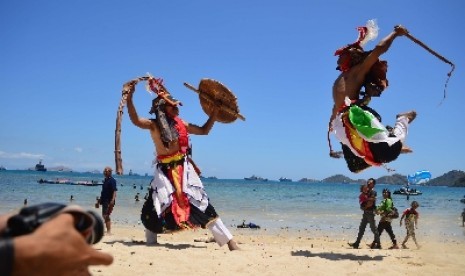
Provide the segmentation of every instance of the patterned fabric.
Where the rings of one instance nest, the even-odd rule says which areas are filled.
[[[172,198],[171,210],[173,214],[175,220],[178,225],[182,225],[189,229],[188,219],[190,212],[187,196],[184,194],[183,189],[184,162],[184,155],[181,153],[179,153],[174,155],[166,157],[159,157],[159,162],[163,172],[168,178],[174,188],[173,199]]]
[[[331,124],[335,135],[341,143],[344,156],[350,171],[357,173],[371,166],[380,166],[396,159],[400,153],[402,147],[402,143],[398,137],[390,135],[389,131],[382,125],[380,116],[372,109],[357,102],[351,102],[347,97],[347,101]]]
[[[210,204],[202,183],[192,164],[188,162],[188,158],[183,153],[179,153],[169,156],[158,156],[154,176],[151,185],[153,192],[153,201],[154,209],[160,218],[164,220],[169,225],[168,230],[194,228],[198,226],[205,227],[206,223],[213,218],[217,217],[216,213]]]
[[[418,212],[415,209],[411,208],[407,208],[403,213],[404,216],[405,214],[405,225],[407,232],[407,236],[415,236],[415,221],[419,216]]]
[[[350,143],[351,147],[357,152],[357,155],[361,156],[367,164],[374,165],[381,165],[374,161],[373,155],[370,149],[368,142],[361,136],[359,131],[350,119],[349,113],[345,112],[342,117],[342,121],[344,125],[347,138]]]
[[[161,99],[156,102],[154,112],[156,116],[156,122],[160,130],[161,136],[162,141],[165,147],[169,147],[170,143],[177,140],[179,135],[176,126],[176,121],[172,118],[170,118],[166,115],[165,110],[166,103],[164,99]]]
[[[407,236],[415,236],[415,225],[414,220],[408,219],[405,220],[405,225],[407,232]]]
[[[358,132],[366,138],[372,138],[376,134],[381,132],[386,131],[385,127],[376,119],[374,115],[356,105],[352,105],[349,109],[349,115],[350,122]]]
[[[175,126],[177,132],[178,138],[178,142],[180,149],[183,154],[187,153],[187,151],[189,147],[188,134],[187,129],[184,123],[179,117],[175,117],[174,119],[176,123]]]

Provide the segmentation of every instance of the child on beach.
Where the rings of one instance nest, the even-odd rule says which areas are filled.
[[[360,186],[359,202],[360,206],[361,209],[364,210],[370,206],[367,206],[369,198],[368,191],[369,190],[367,185],[364,184]]]
[[[405,225],[407,232],[406,236],[403,242],[402,243],[402,248],[407,250],[406,243],[410,237],[412,237],[418,249],[420,248],[419,244],[417,242],[415,234],[415,228],[418,229],[418,222],[419,214],[416,209],[420,206],[419,205],[417,201],[413,201],[411,204],[411,208],[407,208],[403,213],[400,219],[400,226],[402,226],[402,222],[405,217]]]

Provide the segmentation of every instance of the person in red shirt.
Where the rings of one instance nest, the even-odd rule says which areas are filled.
[[[368,186],[364,184],[365,185],[361,185],[360,190],[359,201],[360,207],[363,211],[367,206],[369,198],[368,191],[369,191]]]
[[[403,213],[400,220],[400,226],[402,226],[402,222],[405,217],[405,225],[407,232],[406,236],[403,242],[402,243],[402,248],[407,249],[406,244],[406,243],[410,237],[412,237],[417,247],[418,250],[420,247],[416,239],[415,233],[415,229],[418,229],[418,222],[419,214],[417,210],[419,206],[418,202],[414,200],[411,204],[411,208],[407,208]]]

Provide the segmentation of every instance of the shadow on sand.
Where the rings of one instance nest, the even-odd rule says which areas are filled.
[[[339,260],[345,260],[366,261],[382,261],[385,256],[380,255],[372,257],[367,255],[357,255],[350,253],[346,254],[336,253],[330,252],[332,253],[313,253],[307,250],[298,250],[300,251],[295,251],[291,252],[292,257],[293,256],[308,257],[318,257],[336,261]]]
[[[206,248],[206,246],[198,246],[190,244],[177,244],[165,243],[161,243],[150,245],[146,245],[145,241],[140,241],[134,240],[130,241],[124,240],[113,240],[115,241],[110,241],[102,242],[106,244],[112,245],[116,243],[120,243],[129,247],[133,246],[137,246],[158,247],[165,247],[163,248],[178,250],[192,248]]]

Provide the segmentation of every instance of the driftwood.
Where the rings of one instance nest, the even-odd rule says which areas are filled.
[[[123,95],[118,108],[116,121],[115,136],[115,152],[114,150],[115,158],[115,170],[118,175],[122,175],[123,173],[122,161],[121,152],[121,143],[120,139],[121,133],[121,126],[123,111],[123,109],[126,104],[127,96],[127,92],[125,95],[123,89]]]
[[[172,100],[167,97],[169,93],[163,85],[161,80],[155,78],[151,76],[145,76],[143,77],[139,77],[128,82],[123,85],[122,93],[122,97],[119,104],[117,112],[115,134],[115,148],[114,152],[115,156],[115,170],[118,175],[122,175],[123,173],[122,157],[121,146],[121,126],[124,107],[126,105],[128,94],[134,92],[135,86],[138,82],[143,81],[147,81],[147,85],[149,89],[157,94],[157,96],[164,98],[168,103],[173,104]]]
[[[115,170],[118,175],[122,175],[123,173],[122,159],[121,150],[121,139],[120,141],[121,133],[121,125],[123,113],[124,106],[126,105],[127,99],[128,94],[131,93],[131,82],[127,82],[123,87],[122,94],[122,96],[117,112],[116,122],[115,135],[115,152],[114,150],[115,158]]]

